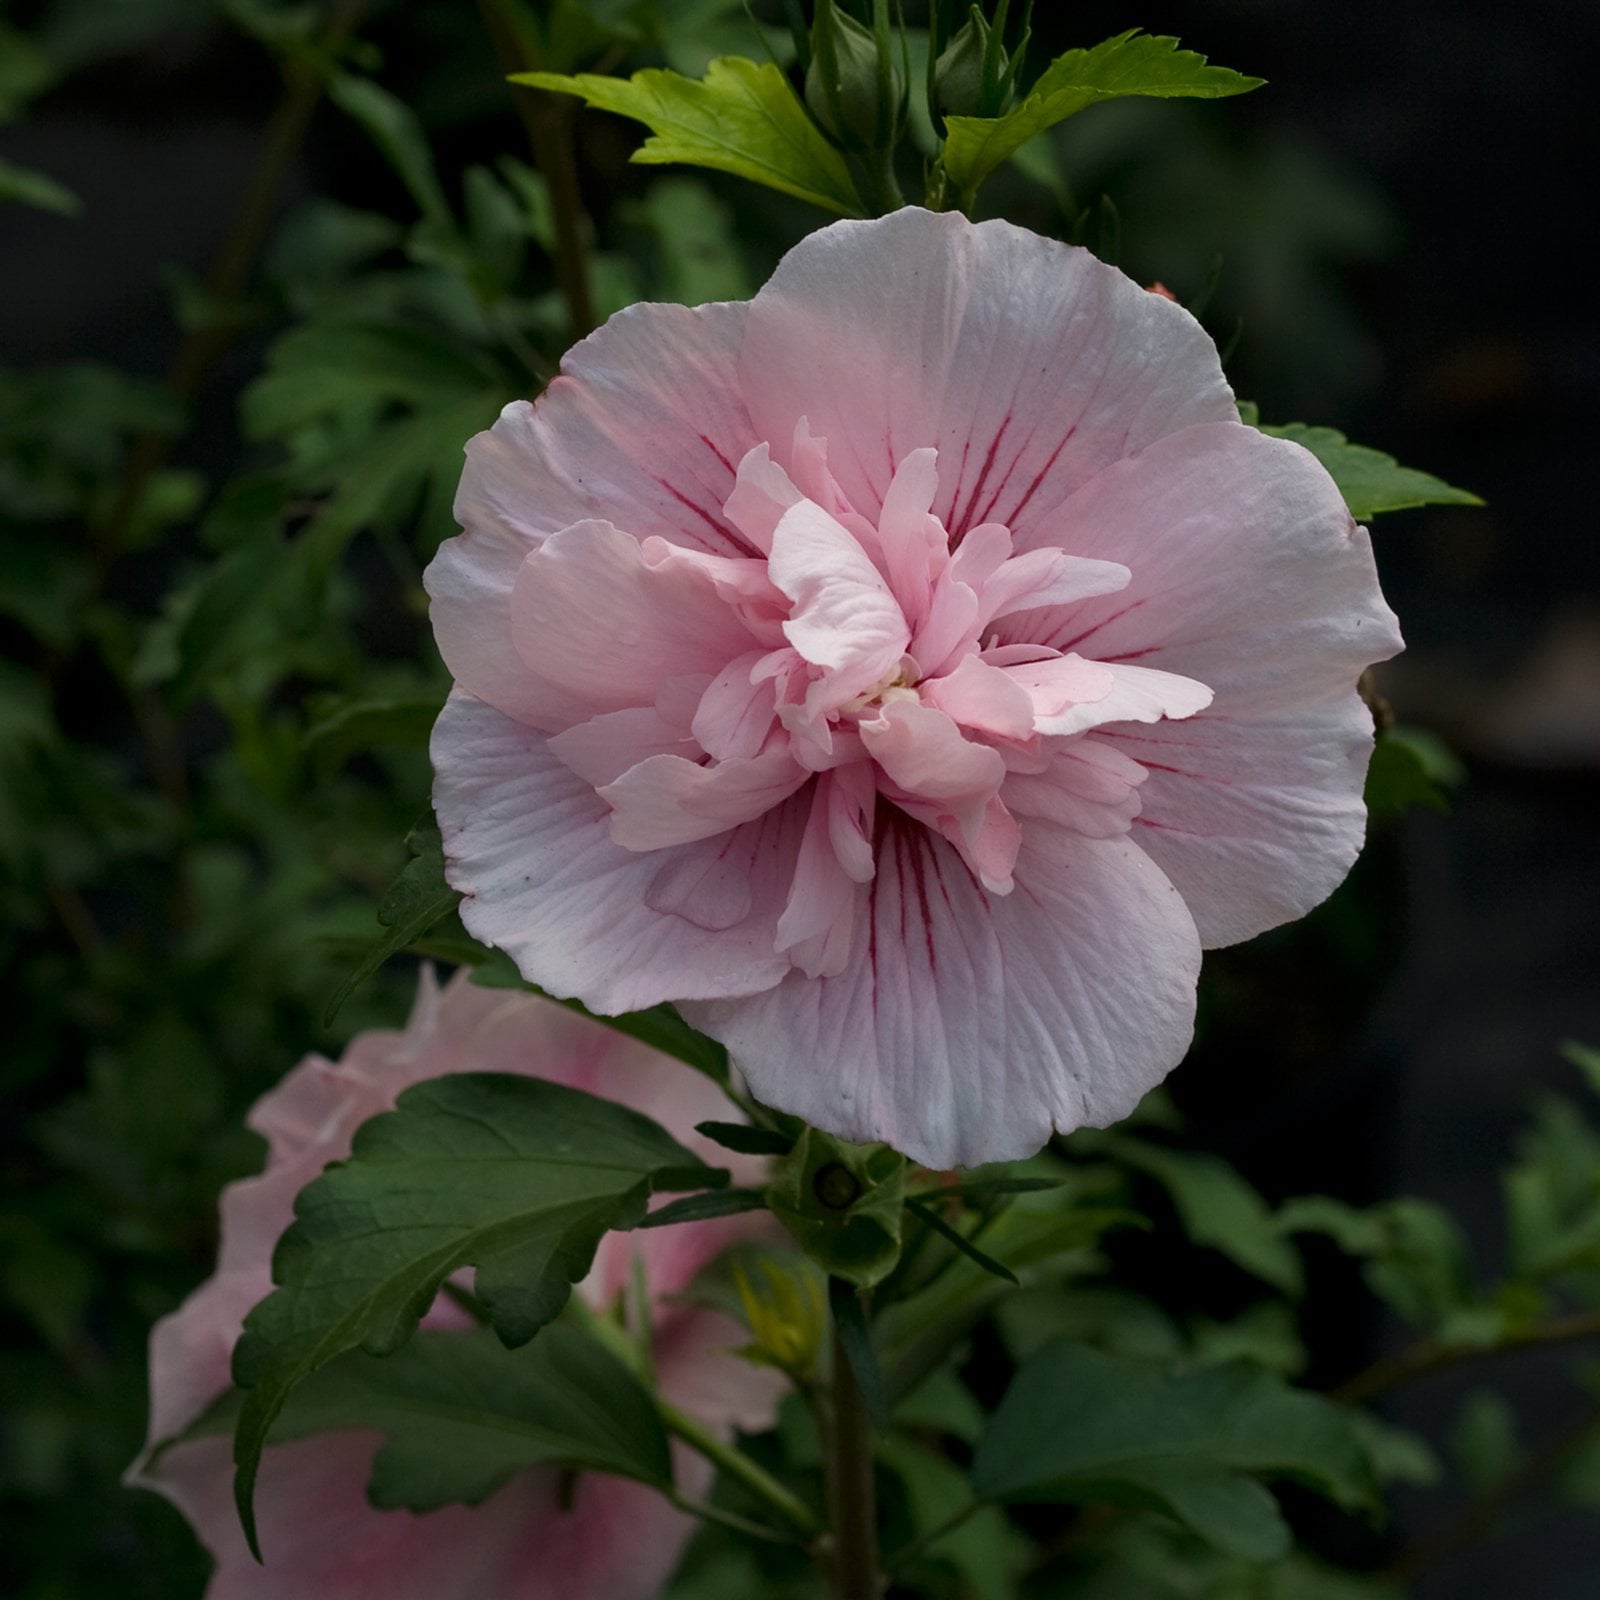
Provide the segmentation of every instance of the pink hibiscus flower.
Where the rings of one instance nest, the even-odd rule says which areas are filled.
[[[310,1437],[267,1449],[256,1495],[265,1566],[256,1564],[244,1544],[232,1498],[231,1442],[225,1437],[197,1438],[134,1464],[127,1481],[164,1493],[185,1514],[216,1560],[209,1600],[575,1600],[643,1600],[660,1592],[695,1524],[653,1488],[585,1472],[567,1500],[555,1469],[523,1471],[478,1507],[452,1506],[422,1515],[372,1509],[364,1492],[379,1435],[351,1432]],[[254,1108],[249,1123],[270,1142],[266,1170],[225,1190],[217,1272],[152,1332],[150,1445],[180,1433],[229,1387],[231,1351],[247,1311],[270,1291],[270,1257],[300,1191],[328,1162],[347,1156],[355,1130],[414,1082],[461,1071],[498,1071],[543,1077],[626,1103],[656,1118],[687,1146],[721,1165],[729,1155],[692,1133],[695,1121],[730,1117],[729,1104],[705,1077],[611,1030],[536,996],[472,987],[462,975],[440,991],[427,971],[406,1030],[358,1035],[338,1063],[310,1056]],[[730,1353],[749,1336],[718,1312],[672,1302],[711,1256],[752,1230],[744,1218],[607,1236],[581,1292],[595,1307],[610,1305],[627,1281],[636,1251],[642,1258],[652,1299],[655,1373],[667,1398],[719,1432],[769,1425],[782,1388],[777,1376]],[[678,1487],[696,1498],[709,1488],[712,1469],[701,1457],[675,1452]],[[424,1325],[458,1327],[465,1316],[441,1298]]]
[[[1211,341],[1188,313],[1085,253],[1005,224],[906,209],[881,220],[830,225],[793,248],[751,304],[635,305],[577,347],[537,405],[515,404],[471,444],[456,509],[466,533],[445,544],[427,573],[437,639],[457,686],[434,731],[435,801],[465,923],[545,989],[615,1013],[669,1000],[727,1045],[758,1097],[846,1138],[885,1141],[932,1167],[1025,1156],[1056,1130],[1120,1119],[1182,1056],[1190,1039],[1199,955],[1305,913],[1339,884],[1361,846],[1371,721],[1354,688],[1361,669],[1401,648],[1364,533],[1309,453],[1242,425]]]

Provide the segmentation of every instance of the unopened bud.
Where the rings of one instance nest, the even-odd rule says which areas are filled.
[[[818,0],[812,28],[810,64],[805,77],[805,102],[820,125],[832,139],[846,149],[865,149],[891,142],[905,91],[902,75],[895,69],[891,52],[886,84],[880,69],[879,44],[872,31],[836,7],[832,0]]]

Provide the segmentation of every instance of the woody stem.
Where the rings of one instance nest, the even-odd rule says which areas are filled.
[[[829,1517],[833,1543],[830,1564],[834,1600],[878,1600],[883,1584],[878,1551],[873,1451],[870,1417],[859,1385],[836,1327],[832,1355],[832,1399],[827,1462]]]

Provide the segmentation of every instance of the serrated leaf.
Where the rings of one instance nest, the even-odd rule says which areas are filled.
[[[558,1323],[526,1346],[510,1351],[487,1329],[457,1331],[424,1330],[387,1358],[350,1351],[311,1376],[292,1393],[270,1431],[268,1446],[321,1433],[358,1429],[379,1430],[387,1437],[373,1461],[368,1493],[374,1506],[423,1513],[451,1504],[480,1504],[517,1471],[547,1463],[605,1472],[668,1488],[673,1480],[668,1440],[653,1399],[636,1378],[599,1340]],[[240,1407],[240,1391],[234,1391],[184,1437],[233,1431]]]
[[[1217,1157],[1205,1153],[1176,1150],[1113,1133],[1097,1133],[1087,1143],[1089,1149],[1104,1152],[1155,1179],[1168,1192],[1187,1235],[1196,1243],[1214,1248],[1251,1274],[1296,1297],[1303,1291],[1303,1274],[1299,1256],[1282,1234],[1267,1204],[1236,1170]]]
[[[245,1529],[254,1549],[253,1488],[262,1448],[288,1396],[310,1375],[350,1349],[385,1356],[405,1342],[447,1278],[468,1265],[476,1268],[474,1289],[501,1340],[512,1347],[525,1343],[560,1311],[607,1230],[637,1223],[654,1190],[699,1187],[714,1173],[651,1120],[625,1107],[549,1081],[491,1074],[461,1074],[418,1084],[401,1095],[394,1110],[368,1121],[356,1134],[349,1160],[333,1166],[300,1193],[295,1222],[280,1242],[273,1265],[278,1288],[249,1314],[234,1354],[234,1381],[247,1391],[235,1436],[236,1494]]]
[[[1428,473],[1400,466],[1393,457],[1370,447],[1353,444],[1337,429],[1298,423],[1261,427],[1260,432],[1300,444],[1317,457],[1337,485],[1353,517],[1362,522],[1384,512],[1436,504],[1483,506],[1481,497],[1453,486]]]
[[[964,196],[970,197],[989,174],[1033,136],[1096,103],[1130,96],[1219,98],[1245,93],[1265,81],[1208,64],[1204,56],[1180,48],[1176,37],[1146,35],[1132,29],[1092,48],[1071,50],[1052,61],[1020,104],[1002,116],[989,118],[954,116],[946,119],[947,135],[942,156],[944,171]]]
[[[780,191],[845,216],[863,216],[863,206],[844,159],[815,126],[778,66],[729,55],[712,60],[700,81],[663,68],[644,68],[626,79],[584,74],[572,76],[539,72],[514,75],[512,81],[540,89],[581,96],[589,106],[644,122],[653,134],[631,159],[646,164],[680,163],[723,171]]]
[[[1045,1347],[1022,1366],[979,1443],[973,1466],[973,1491],[984,1500],[1039,1502],[1100,1500],[1146,1506],[1167,1513],[1222,1550],[1255,1561],[1279,1560],[1289,1552],[1292,1539],[1274,1500],[1257,1478],[1291,1478],[1351,1508],[1374,1504],[1375,1487],[1365,1454],[1341,1409],[1319,1396],[1295,1390],[1265,1371],[1240,1361],[1173,1374],[1065,1342]]]

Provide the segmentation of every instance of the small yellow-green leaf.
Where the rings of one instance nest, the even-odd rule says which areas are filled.
[[[1032,137],[1095,103],[1129,96],[1221,98],[1243,93],[1260,86],[1263,80],[1209,65],[1203,55],[1178,48],[1179,40],[1168,36],[1150,36],[1133,29],[1089,49],[1070,50],[1051,63],[1019,105],[1000,117],[949,117],[942,163],[949,180],[969,198],[986,177]]]
[[[813,123],[778,66],[737,57],[720,57],[709,64],[704,78],[698,81],[661,67],[642,69],[626,79],[589,74],[567,75],[537,72],[516,75],[512,81],[547,90],[581,96],[588,105],[645,123],[652,135],[632,158],[637,162],[655,164],[680,163],[728,172],[847,216],[863,215],[862,203],[844,160]]]

